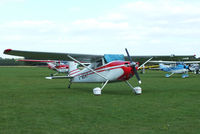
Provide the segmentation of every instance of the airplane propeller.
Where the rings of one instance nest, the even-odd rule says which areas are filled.
[[[139,83],[140,84],[141,84],[141,80],[137,71],[136,66],[135,68],[136,63],[134,62],[133,61],[129,54],[128,50],[127,49],[126,47],[125,50],[129,59],[130,63],[130,67],[131,66],[136,77]]]

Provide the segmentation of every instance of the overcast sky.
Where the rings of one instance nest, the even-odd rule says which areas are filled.
[[[9,57],[3,54],[4,49],[11,48],[11,49],[37,51],[56,52],[62,52],[92,54],[116,53],[125,54],[124,48],[128,48],[131,55],[168,55],[172,54],[183,55],[191,55],[195,54],[200,58],[200,0],[97,0],[17,0],[0,0],[0,51],[1,49],[0,57]]]

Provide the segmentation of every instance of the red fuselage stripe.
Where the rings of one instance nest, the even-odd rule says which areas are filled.
[[[94,70],[99,73],[99,72],[108,71],[106,70],[111,70],[123,67],[121,66],[118,66],[114,67],[110,67],[98,68]],[[82,75],[90,75],[95,73],[91,71],[89,71],[87,72],[81,73],[74,76],[74,77]],[[123,66],[124,66],[124,65],[123,64]],[[102,71],[102,69],[103,69],[103,70]],[[101,71],[98,71],[99,70]]]

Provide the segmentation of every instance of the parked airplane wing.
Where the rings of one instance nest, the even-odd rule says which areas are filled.
[[[185,64],[196,64],[200,63],[200,61],[184,61]]]
[[[69,55],[74,58],[82,62],[90,62],[98,59],[102,57],[104,55],[96,55],[82,54],[68,53],[64,53],[48,52],[44,52],[28,51],[14,50],[10,49],[6,49],[4,52],[4,54],[12,55],[17,56],[21,56],[26,58],[27,59],[32,59],[49,60],[59,60],[72,61],[72,59],[67,56]]]
[[[69,56],[70,56],[78,60],[79,61],[83,62],[90,63],[99,59],[105,55],[99,55],[85,54],[67,53],[48,52],[25,51],[19,50],[6,49],[4,52],[4,54],[12,55],[17,56],[21,56],[26,58],[24,59],[32,59],[49,60],[57,60],[68,61],[72,61],[71,57],[70,59]],[[149,56],[148,55],[144,56],[129,56],[135,61],[139,59],[148,59],[152,57],[154,57],[154,59],[159,58],[166,57],[170,57],[170,55],[153,55]],[[191,55],[186,55],[184,56],[177,56],[180,57],[191,57]],[[129,57],[125,56],[125,60],[128,60],[128,58]]]
[[[47,77],[44,78],[48,79],[70,79],[74,77],[71,76],[51,76]]]
[[[15,60],[18,61],[31,62],[54,62],[58,60],[34,60],[30,59],[26,59],[24,60]]]
[[[165,61],[160,60],[156,61],[150,61],[148,62],[155,63],[159,63],[172,64],[176,64],[178,62],[174,61]]]
[[[148,62],[154,63],[158,63],[171,64],[182,64],[180,63],[187,64],[195,64],[200,63],[200,61],[165,61],[159,60],[157,61],[150,61]]]

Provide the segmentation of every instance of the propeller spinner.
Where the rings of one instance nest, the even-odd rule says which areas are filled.
[[[125,50],[129,59],[130,63],[130,67],[131,66],[136,77],[139,83],[140,84],[141,84],[141,80],[137,71],[136,66],[135,68],[136,63],[134,62],[133,61],[129,54],[128,50],[127,49],[126,47]]]

